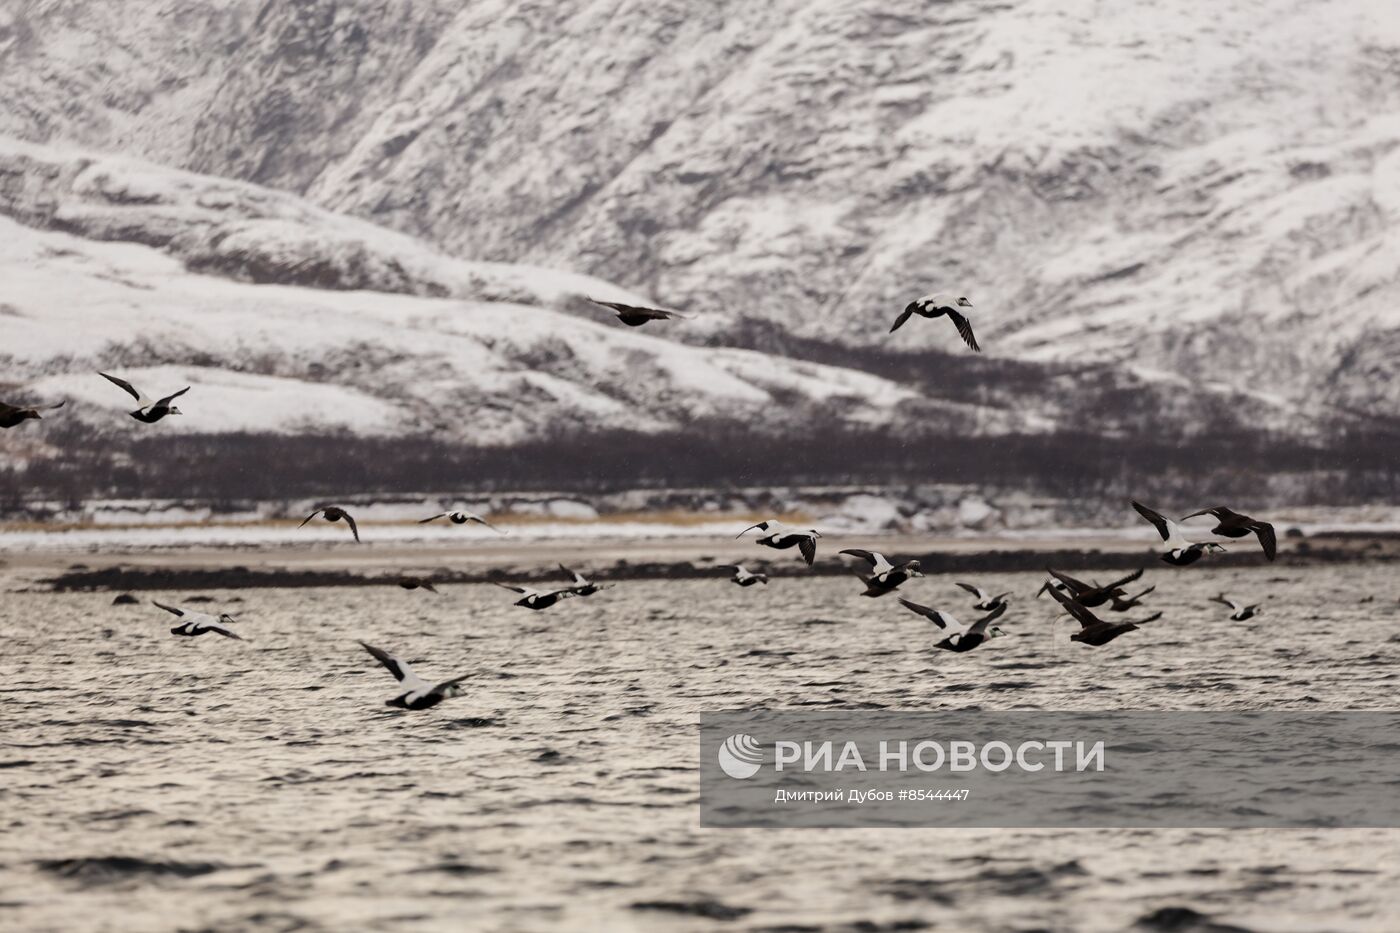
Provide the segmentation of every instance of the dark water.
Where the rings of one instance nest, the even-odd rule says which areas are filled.
[[[4,673],[0,797],[0,928],[23,930],[129,929],[852,930],[1395,930],[1400,912],[1400,831],[701,830],[698,825],[695,728],[701,710],[743,707],[1226,709],[1395,709],[1400,656],[1400,580],[1385,566],[1331,569],[1150,571],[1164,619],[1096,651],[1052,636],[1048,600],[1028,600],[1040,577],[988,577],[1022,594],[1001,624],[1016,634],[964,655],[930,652],[930,625],[893,601],[860,599],[855,580],[782,580],[745,590],[717,581],[627,584],[538,614],[514,607],[497,587],[460,587],[435,596],[393,588],[211,592],[251,642],[170,636],[170,618],[150,605],[111,607],[111,595],[5,594],[0,610]],[[467,694],[424,713],[384,708],[396,685],[354,642],[357,637],[402,654],[427,678],[469,674]],[[909,597],[973,618],[951,580],[931,577],[908,585]],[[1252,601],[1269,596],[1265,615],[1235,624],[1205,598],[1223,589]]]

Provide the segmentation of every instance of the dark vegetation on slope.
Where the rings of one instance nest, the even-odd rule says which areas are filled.
[[[0,471],[0,511],[13,510],[26,500],[49,499],[75,503],[90,497],[196,499],[214,503],[446,489],[476,492],[555,490],[583,493],[684,486],[716,488],[957,483],[1082,501],[1153,497],[1194,503],[1203,500],[1337,504],[1400,501],[1400,433],[1340,433],[1314,445],[1239,429],[1191,437],[1189,444],[1146,434],[1119,438],[1077,433],[990,438],[906,437],[883,429],[828,429],[801,436],[774,437],[729,422],[695,423],[687,431],[656,436],[624,431],[594,431],[566,434],[509,448],[461,446],[430,438],[375,439],[340,436],[215,435],[142,438],[131,442],[88,435],[80,425],[68,424],[44,436],[60,453]]]

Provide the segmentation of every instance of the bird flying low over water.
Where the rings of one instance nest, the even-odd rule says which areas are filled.
[[[1176,566],[1184,566],[1194,563],[1207,553],[1225,551],[1224,547],[1214,542],[1196,543],[1190,542],[1184,537],[1178,524],[1158,512],[1147,507],[1136,501],[1132,501],[1133,508],[1155,527],[1162,540],[1165,549],[1160,556],[1163,561]]]
[[[438,593],[435,587],[431,581],[417,577],[401,577],[396,581],[398,586],[406,590],[424,589],[429,592]]]
[[[450,511],[441,513],[419,521],[418,523],[428,523],[445,518],[458,525],[470,523],[480,524],[500,534],[505,534],[488,521],[475,513],[460,511]]]
[[[1037,598],[1048,590],[1066,593],[1082,604],[1088,607],[1097,607],[1113,599],[1123,597],[1127,593],[1121,588],[1125,584],[1135,581],[1143,575],[1144,571],[1141,567],[1136,571],[1107,585],[1089,584],[1047,567],[1047,571],[1057,582],[1047,581],[1037,593]]]
[[[958,581],[956,585],[974,596],[975,601],[973,608],[985,612],[990,612],[1001,606],[1006,604],[1006,597],[1011,594],[1008,592],[992,596],[978,586]]]
[[[1274,560],[1277,552],[1277,542],[1274,526],[1270,523],[1254,519],[1225,507],[1213,507],[1198,511],[1184,517],[1182,521],[1202,515],[1211,514],[1217,521],[1217,525],[1211,530],[1212,534],[1230,538],[1241,538],[1251,534],[1255,534],[1268,560]]]
[[[1157,588],[1153,585],[1148,587],[1132,597],[1120,596],[1114,596],[1110,607],[1113,612],[1122,612],[1127,611],[1141,605],[1143,598],[1152,593]]]
[[[64,407],[66,400],[53,405],[41,407],[19,407],[0,402],[0,428],[8,429],[16,426],[27,420],[35,419],[42,420],[41,411],[55,410]]]
[[[1051,588],[1050,593],[1081,625],[1081,630],[1071,635],[1071,640],[1081,642],[1094,647],[1100,647],[1127,632],[1135,630],[1141,626],[1161,618],[1160,611],[1144,619],[1119,622],[1108,622],[1098,618],[1092,611],[1070,596],[1055,588]]]
[[[590,297],[589,302],[612,309],[617,315],[619,320],[627,326],[636,327],[655,320],[680,319],[684,320],[686,316],[677,312],[622,303],[598,300]]]
[[[604,589],[610,588],[613,584],[599,584],[592,581],[583,575],[564,566],[559,564],[560,569],[567,576],[572,578],[574,585],[570,588],[575,595],[582,597],[590,596]]]
[[[925,617],[946,633],[944,638],[933,646],[938,649],[960,652],[970,651],[982,644],[985,640],[1007,634],[998,627],[991,624],[1005,612],[1007,607],[1005,603],[970,625],[964,625],[950,614],[915,603],[900,596],[899,602],[908,609]]]
[[[753,573],[749,571],[741,565],[733,565],[734,573],[730,578],[732,582],[742,587],[748,587],[757,584],[762,584],[767,585],[768,581],[768,576],[763,573]]]
[[[183,620],[180,625],[170,630],[172,634],[193,637],[212,632],[238,640],[244,640],[226,626],[237,622],[231,615],[223,614],[218,616],[165,605],[153,600],[153,604]]]
[[[766,520],[750,526],[739,533],[736,538],[741,537],[750,530],[757,529],[764,533],[755,541],[760,545],[782,550],[796,546],[809,567],[814,563],[816,549],[816,540],[822,536],[814,529],[799,529],[791,528],[775,520]]]
[[[343,520],[347,523],[357,543],[360,542],[357,525],[353,517],[346,510],[333,506],[329,506],[315,510],[303,521],[299,527],[303,527],[319,515],[323,515],[325,520],[329,522],[337,522]]]
[[[931,319],[946,315],[955,326],[959,334],[968,347],[980,353],[980,348],[975,338],[970,322],[966,316],[973,309],[970,300],[965,297],[956,297],[940,294],[923,297],[909,303],[896,319],[890,329],[890,334],[899,329],[914,315]]]
[[[169,415],[182,415],[180,409],[169,403],[191,390],[188,386],[172,394],[153,402],[126,380],[104,373],[99,374],[131,395],[138,402],[138,408],[128,413],[132,418],[144,423],[154,423]]]
[[[897,565],[893,564],[882,554],[864,549],[851,548],[842,550],[840,554],[855,557],[868,563],[871,568],[870,574],[860,574],[860,579],[865,583],[867,588],[861,595],[869,597],[879,597],[892,592],[909,579],[923,576],[918,560],[910,560]]]
[[[514,605],[538,611],[546,609],[564,599],[580,595],[573,587],[545,592],[541,592],[530,588],[511,585],[497,582],[497,586],[522,594],[522,598],[516,601]]]
[[[1224,594],[1220,594],[1210,600],[1226,606],[1232,611],[1229,617],[1232,621],[1245,621],[1263,612],[1261,604],[1241,605],[1229,599]]]
[[[388,706],[414,711],[432,708],[444,700],[461,694],[460,682],[465,679],[465,675],[433,685],[419,678],[406,663],[375,647],[362,641],[358,642],[393,675],[405,692],[384,703]]]

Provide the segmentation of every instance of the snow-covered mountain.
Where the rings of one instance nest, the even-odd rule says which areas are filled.
[[[1143,387],[1179,421],[1211,394],[1250,421],[1305,432],[1343,417],[1393,417],[1400,396],[1400,8],[1370,0],[1039,0],[775,0],[769,3],[585,0],[526,5],[506,0],[306,0],[290,3],[117,0],[108,4],[34,3],[0,11],[0,131],[32,141],[82,145],[302,194],[312,204],[399,230],[461,258],[577,270],[699,314],[697,325],[666,335],[702,344],[748,317],[802,338],[847,347],[949,348],[954,335],[937,321],[886,336],[888,322],[909,297],[934,288],[970,295],[988,355],[1035,364],[1106,364],[1120,387]],[[374,288],[420,296],[521,297],[537,277],[479,265],[366,268],[366,254],[319,272],[327,240],[341,257],[360,233],[316,233],[304,285]],[[295,218],[238,215],[233,241],[211,235],[183,245],[184,210],[159,248],[192,269],[259,283],[258,244],[297,242],[312,207],[288,198]],[[996,405],[991,430],[1063,423],[1063,400],[1036,391],[1021,405]],[[80,235],[112,239],[89,194],[73,189],[86,204]],[[564,287],[538,303],[569,310]],[[898,399],[901,388],[884,384],[871,398]],[[644,346],[698,353],[640,335]],[[584,366],[573,386],[605,376]]]
[[[1035,429],[1031,417],[918,398],[909,388],[867,373],[733,348],[694,346],[667,338],[664,323],[639,330],[625,329],[583,295],[640,302],[641,298],[595,278],[536,268],[452,260],[403,235],[316,208],[294,196],[235,181],[170,170],[122,157],[109,157],[0,140],[0,313],[6,339],[0,353],[13,398],[75,399],[68,416],[135,433],[143,426],[112,415],[135,406],[96,372],[117,370],[153,397],[195,384],[182,406],[191,417],[167,419],[161,431],[350,431],[368,435],[433,434],[447,440],[497,444],[568,432],[571,426],[658,432],[710,418],[745,420],[780,431],[821,424],[883,425],[905,417],[929,418],[953,428],[976,422],[1002,431]]]

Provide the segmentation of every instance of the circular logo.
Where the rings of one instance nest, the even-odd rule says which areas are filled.
[[[737,779],[746,779],[755,775],[760,769],[763,759],[762,749],[758,742],[748,734],[735,734],[726,739],[720,746],[717,756],[719,765],[727,776]]]

